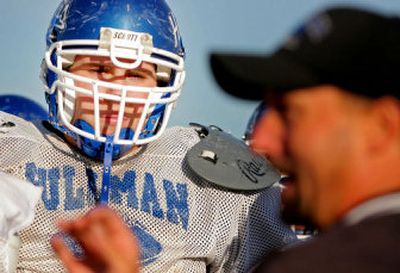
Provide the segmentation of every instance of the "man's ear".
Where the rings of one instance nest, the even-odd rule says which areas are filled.
[[[367,132],[368,136],[368,146],[370,150],[375,152],[382,151],[388,148],[392,149],[394,142],[400,143],[400,101],[395,98],[391,97],[382,97],[382,98],[374,100],[371,105],[370,112],[368,116],[369,120],[367,120],[368,126]]]

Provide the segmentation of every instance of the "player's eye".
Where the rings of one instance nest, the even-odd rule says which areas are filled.
[[[145,78],[145,74],[139,71],[135,70],[129,70],[126,72],[126,76],[132,78]]]
[[[111,71],[110,67],[102,65],[97,65],[99,66],[93,66],[91,69],[91,70],[96,72],[99,73],[109,73]]]

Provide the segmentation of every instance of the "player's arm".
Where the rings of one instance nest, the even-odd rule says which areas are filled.
[[[139,272],[139,246],[133,234],[116,212],[106,207],[98,207],[80,218],[73,220],[59,223],[59,228],[79,242],[84,251],[84,257],[76,258],[60,237],[53,237],[51,241],[52,246],[68,271],[74,273],[104,272],[115,273],[135,273]]]

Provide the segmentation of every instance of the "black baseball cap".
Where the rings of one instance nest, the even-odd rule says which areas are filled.
[[[280,47],[273,54],[263,55],[238,54],[215,52],[210,55],[210,61],[213,73],[218,83],[226,92],[238,97],[253,100],[260,100],[264,98],[266,90],[271,90],[275,92],[283,92],[294,89],[310,87],[325,84],[332,84],[351,92],[375,98],[385,95],[395,96],[400,99],[400,18],[384,16],[373,12],[349,7],[333,7],[325,10],[313,16],[292,33]]]

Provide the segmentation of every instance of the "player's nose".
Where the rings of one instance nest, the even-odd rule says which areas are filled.
[[[110,82],[117,82],[125,79],[126,78],[127,70],[122,68],[116,67],[110,67],[112,68],[108,68],[107,71],[103,72],[102,75],[103,80]]]

